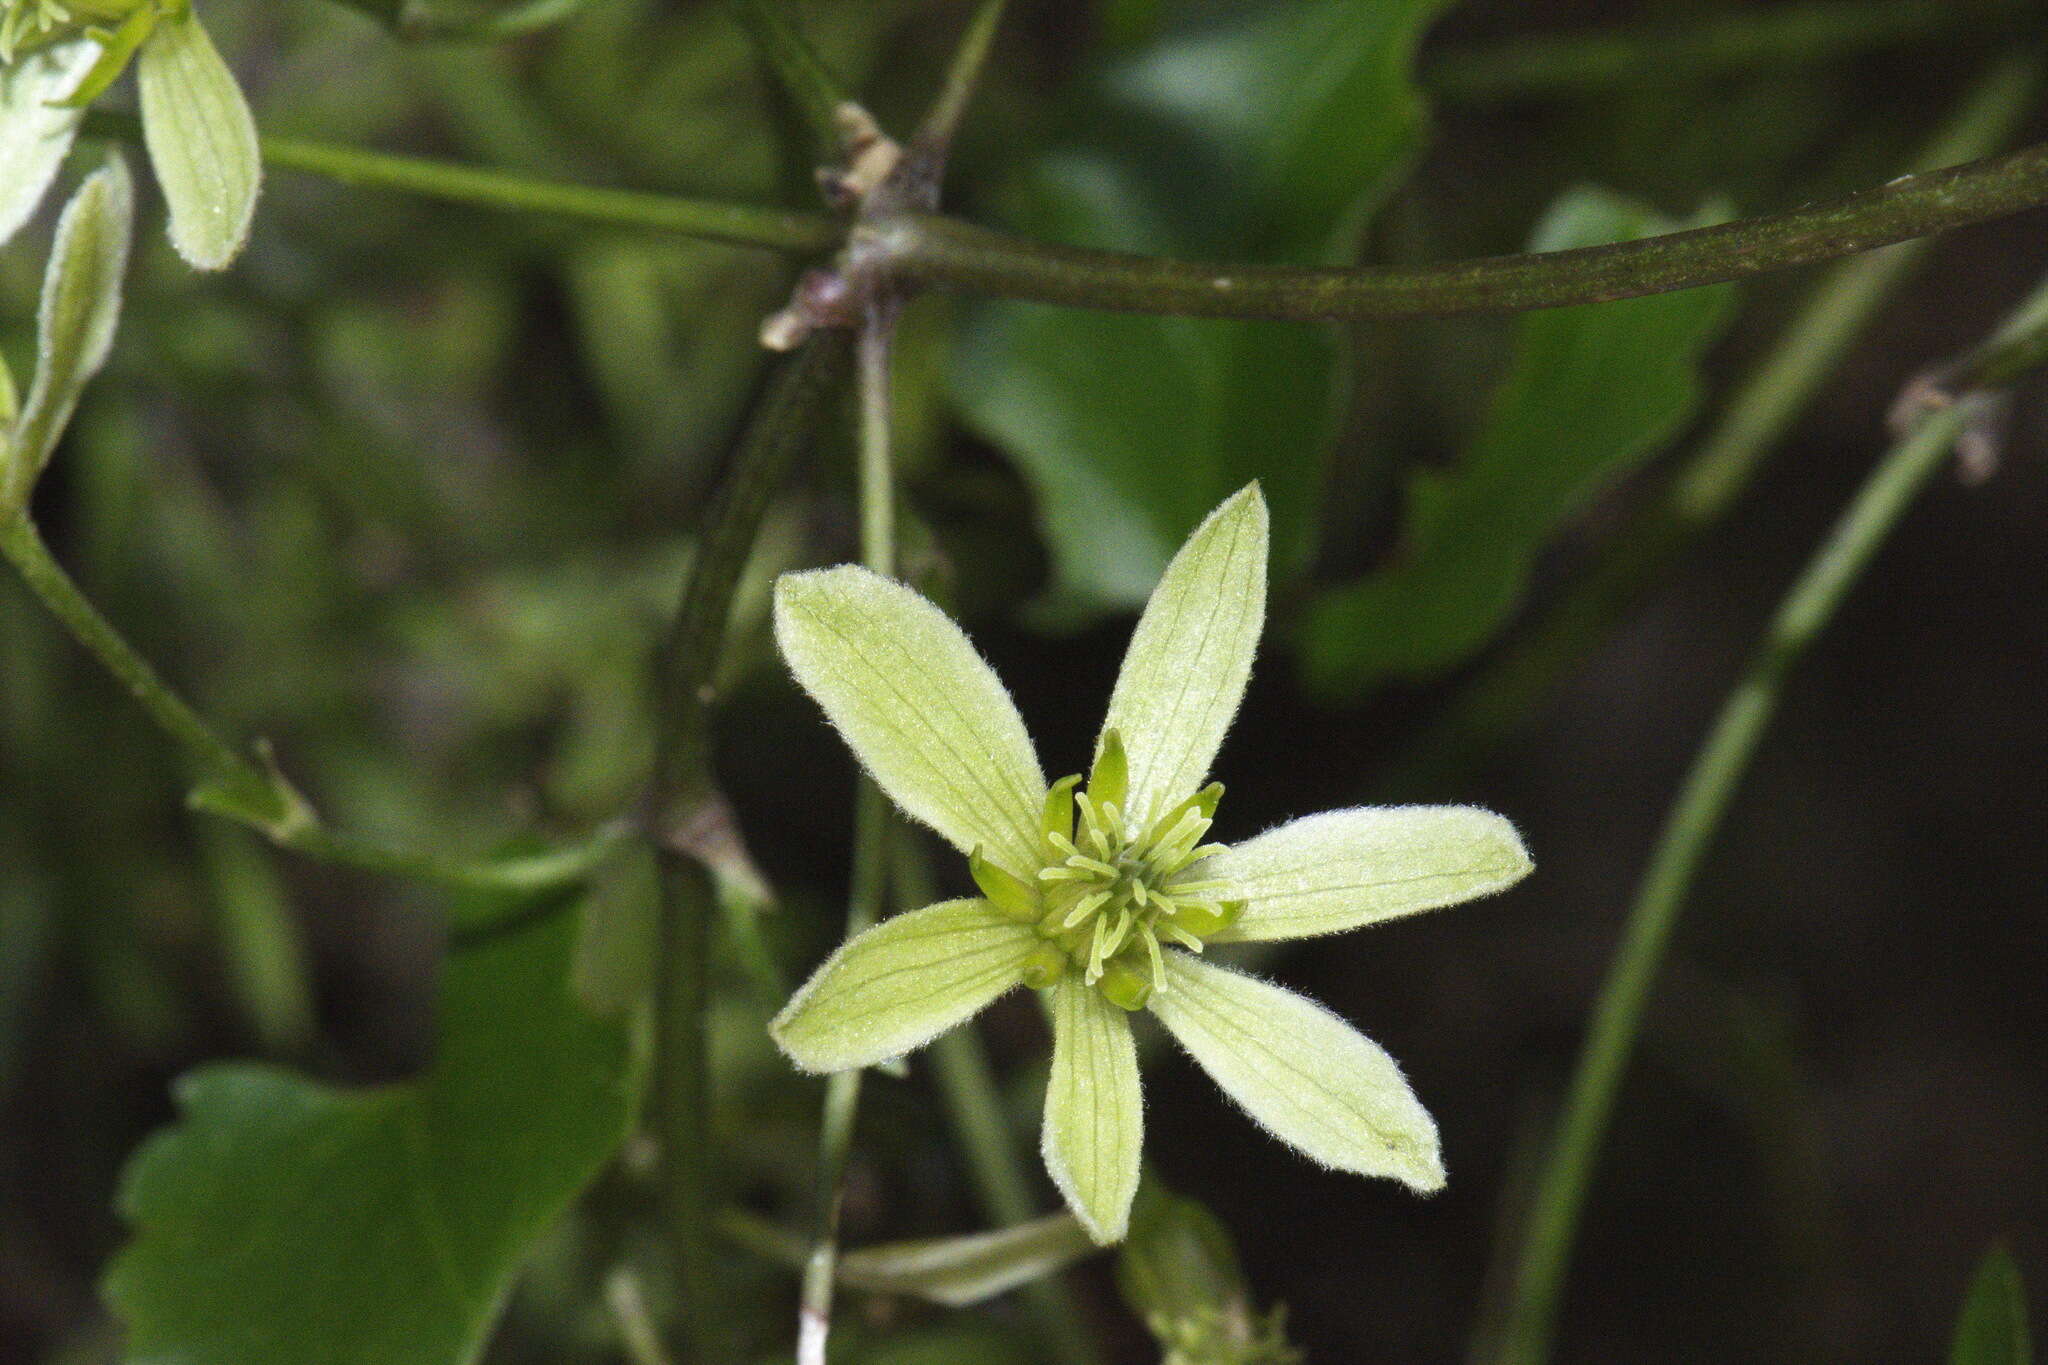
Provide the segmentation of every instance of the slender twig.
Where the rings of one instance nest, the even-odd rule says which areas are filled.
[[[838,147],[840,132],[838,110],[849,98],[843,85],[784,11],[788,0],[728,0],[728,6],[811,129],[821,164],[829,160]]]
[[[727,475],[705,514],[696,552],[655,666],[659,746],[646,804],[658,856],[660,966],[656,975],[655,1120],[661,1139],[663,1192],[677,1254],[690,1359],[717,1359],[711,1324],[717,1313],[710,1232],[715,1164],[710,1118],[709,975],[714,915],[712,889],[703,857],[704,835],[724,818],[712,776],[710,723],[713,691],[737,586],[769,506],[799,458],[846,370],[850,347],[838,334],[822,333],[781,364],[767,382]]]
[[[942,88],[922,122],[913,142],[918,152],[943,164],[989,59],[1006,5],[1006,0],[982,0],[950,62]]]
[[[1421,266],[1338,270],[1246,264],[1202,264],[1041,244],[936,215],[910,213],[871,220],[855,229],[853,246],[904,283],[1086,308],[1177,315],[1311,320],[1519,312],[1685,289],[1820,262],[2003,217],[2048,202],[2048,143],[2012,154],[1900,180],[1807,209],[1599,247],[1491,257]],[[840,240],[841,228],[824,215],[560,183],[297,140],[269,138],[263,143],[266,160],[275,166],[489,207],[798,252],[827,250]],[[95,113],[90,127],[131,140],[140,136],[133,119]]]
[[[530,892],[568,885],[587,875],[619,840],[621,831],[606,830],[577,845],[546,854],[507,860],[466,861],[417,850],[397,848],[328,828],[279,773],[230,746],[99,611],[57,561],[31,521],[22,514],[0,517],[0,552],[62,626],[134,697],[155,724],[183,751],[196,781],[191,803],[198,809],[243,823],[279,846],[323,862],[465,891]]]
[[[839,1250],[840,1216],[864,1072],[855,1068],[829,1077],[821,1127],[815,1229],[801,1282],[797,1365],[825,1365]],[[893,574],[895,561],[894,480],[892,457],[892,391],[890,353],[897,304],[885,298],[871,304],[857,339],[861,536],[862,562],[877,573]],[[888,801],[870,777],[862,776],[856,798],[853,880],[844,933],[849,940],[877,922],[888,894],[891,824]]]
[[[1888,299],[1925,263],[1933,244],[1925,238],[1843,262],[1821,279],[1793,320],[1734,391],[1694,451],[1560,601],[1459,690],[1433,724],[1383,770],[1377,787],[1396,798],[1439,789],[1486,755],[1537,711],[1543,700],[1603,639],[1701,533],[1725,516]],[[2040,60],[2031,56],[1999,62],[1975,85],[1956,113],[1917,155],[1910,169],[1916,172],[1987,154],[2009,139],[2031,108],[2040,86]]]
[[[1587,1187],[1651,993],[1690,885],[1754,754],[1793,667],[1826,627],[1861,573],[1964,430],[1965,414],[1953,406],[1929,413],[1888,451],[1785,598],[1754,657],[1726,701],[1669,815],[1629,916],[1622,942],[1601,991],[1575,1073],[1557,1138],[1542,1171],[1521,1236],[1513,1288],[1497,1341],[1479,1355],[1506,1365],[1536,1365],[1545,1360]]]
[[[621,1344],[628,1360],[634,1365],[673,1365],[661,1341],[660,1333],[649,1310],[637,1276],[631,1270],[621,1267],[606,1278],[605,1289],[606,1301],[619,1331]]]
[[[2001,217],[2048,202],[2048,143],[2004,156],[1898,180],[1835,201],[1791,212],[1596,247],[1492,257],[1426,266],[1341,269],[1266,265],[1204,264],[1040,244],[943,217],[913,214],[863,224],[855,232],[854,249],[867,248],[911,282],[984,295],[1107,310],[1198,316],[1315,320],[1519,312],[1632,297],[1700,286],[1832,259]]]
[[[798,253],[828,251],[839,242],[843,230],[824,214],[561,182],[437,160],[396,155],[300,139],[265,135],[260,142],[263,159],[272,168],[305,172],[350,185],[386,189],[496,210],[531,214],[611,227],[659,232]],[[87,132],[139,143],[142,129],[132,116],[95,110],[87,117]]]
[[[1813,0],[1761,9],[1738,9],[1679,26],[1618,28],[1517,38],[1489,48],[1446,52],[1423,67],[1423,83],[1433,93],[1453,101],[1482,102],[1535,97],[1575,96],[1633,85],[1666,90],[1680,81],[1817,64],[1946,36],[1970,24],[1988,30],[1986,38],[2003,37],[2022,10],[2008,0]]]

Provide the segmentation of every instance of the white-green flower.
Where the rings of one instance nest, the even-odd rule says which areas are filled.
[[[1520,879],[1532,866],[1516,831],[1501,817],[1470,807],[1353,808],[1309,816],[1230,847],[1207,840],[1223,788],[1202,784],[1243,694],[1264,616],[1268,535],[1265,503],[1254,485],[1216,509],[1183,546],[1149,600],[1122,665],[1085,790],[1076,776],[1047,785],[1026,729],[1004,688],[959,629],[923,596],[855,566],[783,576],[775,594],[776,639],[793,671],[896,805],[965,853],[982,897],[945,902],[895,917],[842,945],[792,998],[770,1029],[797,1066],[822,1073],[876,1064],[921,1046],[1021,983],[1049,992],[1054,1044],[1041,1144],[1049,1171],[1078,1218],[1101,1243],[1122,1237],[1139,1174],[1142,1106],[1129,1012],[1148,1008],[1253,1120],[1318,1163],[1434,1191],[1444,1182],[1435,1126],[1387,1054],[1328,1010],[1291,992],[1205,960],[1205,944],[1324,935],[1493,893]]]
[[[0,0],[0,244],[34,212],[76,136],[85,108],[135,64],[145,140],[169,209],[169,237],[180,254],[197,269],[220,270],[232,261],[247,240],[260,187],[261,167],[257,130],[241,89],[186,0]]]

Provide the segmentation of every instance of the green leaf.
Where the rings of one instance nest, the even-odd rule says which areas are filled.
[[[82,117],[82,111],[63,107],[63,103],[97,62],[99,46],[88,39],[78,39],[17,57],[12,64],[0,64],[0,245],[4,245],[34,213],[72,145]]]
[[[191,10],[164,18],[142,48],[138,71],[145,140],[170,212],[169,232],[173,244],[188,263],[201,270],[219,270],[228,266],[247,241],[260,186],[262,169],[256,127],[241,89],[195,15]]]
[[[1028,733],[1008,693],[959,628],[925,597],[895,581],[856,566],[781,576],[774,592],[774,629],[779,648],[799,683],[817,701],[882,789],[906,814],[930,826],[962,853],[982,852],[1013,875],[1028,875],[1038,868],[1045,782]]]
[[[126,164],[117,154],[83,183],[61,216],[45,276],[39,311],[37,369],[21,413],[0,445],[0,507],[22,507],[55,450],[85,388],[106,361],[119,321],[122,285],[132,236],[133,190]]]
[[[1020,983],[1024,964],[1042,941],[1032,928],[1005,918],[985,901],[966,899],[944,902],[893,917],[846,942],[825,961],[770,1024],[770,1033],[796,1066],[819,1074],[869,1066],[906,1054],[967,1019]]]
[[[1073,1212],[1096,1242],[1109,1245],[1123,1238],[1139,1178],[1142,1149],[1142,1099],[1135,1044],[1127,1014],[1072,972],[1054,987],[1052,1014],[1054,1041],[1042,1130],[1042,1152],[1049,1172]]]
[[[1175,951],[1166,955],[1168,986],[1151,998],[1150,1009],[1219,1086],[1267,1131],[1322,1165],[1359,1174],[1395,1178],[1426,1194],[1442,1188],[1444,1177],[1435,1125],[1387,1053],[1321,1005],[1274,985]]]
[[[628,1134],[642,1062],[626,1020],[593,1017],[572,997],[568,975],[575,916],[559,910],[526,918],[453,953],[443,977],[438,1056],[420,1079],[381,1088],[342,1091],[273,1067],[245,1064],[204,1067],[178,1082],[181,1122],[150,1140],[127,1168],[120,1202],[136,1233],[109,1273],[105,1291],[127,1328],[130,1359],[163,1362],[233,1362],[237,1365],[456,1365],[476,1359],[524,1256]]]
[[[1128,791],[1117,801],[1140,829],[1195,792],[1207,774],[1241,701],[1264,624],[1269,536],[1268,511],[1258,486],[1241,490],[1211,514],[1180,549],[1153,591],[1129,644],[1105,717],[1103,736],[1119,735],[1124,749]]]
[[[1327,260],[1346,254],[1362,217],[1412,155],[1424,119],[1410,70],[1416,41],[1447,0],[1290,0],[1227,8],[1100,73],[1086,85],[1069,122],[1100,131],[1095,142],[1061,144],[1040,157],[1006,205],[1015,226],[1054,241],[1210,259]],[[1056,568],[1056,595],[1075,608],[1123,607],[1141,603],[1187,532],[1232,491],[1258,479],[1272,507],[1276,573],[1299,573],[1311,552],[1322,461],[1335,435],[1345,384],[1337,334],[1322,326],[1105,314],[998,303],[977,310],[964,336],[954,373],[953,393],[967,421],[1016,460],[1037,490]]]
[[[837,1277],[842,1284],[867,1291],[910,1295],[951,1307],[968,1307],[1050,1275],[1095,1250],[1094,1243],[1071,1213],[1063,1212],[1007,1228],[978,1234],[873,1246],[848,1252],[839,1259]]]
[[[2019,1270],[2008,1250],[2000,1245],[1991,1249],[1979,1264],[1961,1310],[1949,1356],[1950,1365],[2031,1365],[2032,1353],[2026,1314],[2025,1293]]]
[[[1410,487],[1402,545],[1396,561],[1360,581],[1334,589],[1313,604],[1306,626],[1305,659],[1310,686],[1330,696],[1352,693],[1393,677],[1427,680],[1468,659],[1496,633],[1522,596],[1533,561],[1559,527],[1595,494],[1678,434],[1695,411],[1701,394],[1701,359],[1730,318],[1733,290],[1724,286],[1526,315],[1516,325],[1514,358],[1469,449],[1452,470],[1417,474]],[[1659,234],[1706,221],[1674,222],[1602,190],[1580,189],[1561,198],[1538,229],[1531,249],[1551,251]]]
[[[1506,819],[1482,809],[1451,806],[1405,806],[1340,809],[1295,820],[1220,852],[1203,863],[1198,874],[1230,883],[1218,897],[1246,902],[1242,916],[1215,936],[1218,941],[1282,940],[1329,934],[1493,894],[1519,881],[1533,866],[1519,835]]]

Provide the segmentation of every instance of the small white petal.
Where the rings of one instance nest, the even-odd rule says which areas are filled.
[[[1245,901],[1245,913],[1217,938],[1228,941],[1293,939],[1327,934],[1493,894],[1519,881],[1534,866],[1519,836],[1508,820],[1482,809],[1454,805],[1340,809],[1295,820],[1216,854],[1190,874],[1230,883],[1216,898]]]
[[[1042,1151],[1049,1173],[1083,1227],[1097,1243],[1108,1245],[1124,1238],[1140,1172],[1142,1141],[1142,1101],[1135,1045],[1127,1014],[1070,973],[1054,988],[1053,1013],[1054,1046],[1042,1132]]]
[[[1027,876],[1038,867],[1041,809],[1047,788],[1031,741],[1008,693],[959,628],[928,600],[901,584],[862,568],[844,567],[782,576],[775,592],[775,632],[781,651],[801,685],[815,698],[875,779],[905,813],[929,825],[965,854],[981,846],[987,857],[1014,875]]]
[[[1141,828],[1197,789],[1210,767],[1242,699],[1264,621],[1269,533],[1267,506],[1256,483],[1220,505],[1189,537],[1152,593],[1128,648],[1103,727],[1118,731],[1128,754],[1129,794],[1124,807],[1134,827]]]
[[[1220,1087],[1266,1130],[1316,1161],[1339,1170],[1397,1179],[1426,1194],[1441,1188],[1444,1180],[1436,1127],[1388,1054],[1330,1011],[1285,989],[1177,952],[1167,955],[1168,989],[1153,996],[1149,1007]]]
[[[966,899],[936,904],[889,919],[845,943],[826,960],[770,1024],[770,1034],[799,1068],[818,1074],[877,1064],[908,1053],[967,1019],[1020,982],[1023,963],[1042,942],[1030,927],[1004,918],[984,900]]]
[[[170,211],[169,233],[174,247],[189,264],[201,270],[223,270],[246,243],[254,214],[262,172],[257,130],[242,90],[193,12],[162,18],[141,49],[136,68],[146,145]]]
[[[61,106],[94,66],[101,50],[92,40],[82,38],[16,57],[12,64],[0,64],[0,245],[4,245],[34,213],[73,143],[85,111]]]

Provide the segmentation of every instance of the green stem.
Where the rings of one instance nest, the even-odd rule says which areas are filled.
[[[1587,1187],[1650,994],[1693,878],[1756,749],[1792,669],[1832,618],[1860,574],[1964,430],[1964,413],[1951,407],[1925,417],[1887,453],[1785,598],[1761,646],[1724,705],[1672,809],[1632,907],[1622,943],[1602,988],[1573,1079],[1557,1138],[1536,1185],[1499,1338],[1483,1356],[1506,1365],[1538,1365],[1545,1360]]]
[[[839,224],[821,214],[558,182],[428,159],[394,155],[305,140],[266,135],[260,141],[264,161],[271,167],[319,175],[349,185],[387,189],[491,209],[548,216],[611,227],[672,233],[697,238],[800,253],[822,252],[835,246],[843,235]],[[142,137],[139,123],[131,116],[94,111],[85,124],[90,133],[136,142]]]
[[[784,13],[784,6],[772,0],[728,0],[735,20],[744,28],[811,129],[820,164],[830,164],[840,153],[841,132],[837,112],[851,98],[814,48]]]
[[[1329,320],[1514,312],[1598,302],[1695,287],[1846,256],[2014,213],[2048,201],[2048,142],[2011,154],[1894,181],[1838,200],[1800,210],[1615,244],[1558,252],[1509,255],[1426,266],[1351,269],[1196,263],[1040,244],[936,215],[908,214],[869,221],[855,230],[856,248],[867,246],[911,282],[991,296],[1108,310],[1211,317]]]
[[[1973,22],[2002,32],[2021,10],[2007,0],[1815,0],[1757,10],[1740,10],[1675,27],[1632,27],[1520,38],[1489,48],[1443,54],[1424,68],[1423,83],[1433,93],[1450,100],[1474,103],[1534,97],[1575,96],[1632,86],[1667,89],[1678,82],[1821,63],[1942,38]]]
[[[829,1078],[821,1128],[817,1184],[816,1224],[800,1290],[798,1365],[825,1365],[839,1251],[840,1217],[864,1072],[857,1069],[835,1073]],[[885,300],[871,307],[856,342],[859,407],[859,472],[862,559],[866,567],[883,575],[893,574],[895,561],[894,482],[891,445],[892,399],[890,352],[896,313],[894,302]],[[856,795],[853,875],[844,935],[850,940],[877,922],[887,895],[891,837],[890,803],[870,777],[862,776]]]
[[[920,151],[942,163],[968,108],[992,50],[1006,6],[1006,0],[982,0],[950,62],[941,90],[924,118],[916,138]]]
[[[549,854],[515,860],[470,862],[384,845],[327,828],[280,775],[256,763],[225,742],[100,613],[51,553],[33,523],[25,515],[0,516],[0,552],[62,626],[118,681],[157,725],[184,752],[198,782],[191,804],[207,812],[242,822],[281,847],[324,862],[465,891],[494,892],[538,891],[566,885],[586,875],[618,841],[618,831],[606,831],[583,843]]]
[[[1933,244],[1923,239],[1843,262],[1822,279],[1788,327],[1734,392],[1692,456],[1561,601],[1455,695],[1439,719],[1382,773],[1381,790],[1401,797],[1440,789],[1489,753],[1538,710],[1543,700],[1612,630],[1677,557],[1729,511],[1886,302],[1925,262]],[[2031,57],[2000,61],[1979,81],[1956,114],[1917,155],[1910,169],[1916,172],[1987,154],[2010,138],[2026,116],[2040,87],[2040,61]]]
[[[646,805],[658,855],[660,968],[656,975],[655,1115],[662,1146],[662,1187],[678,1259],[690,1360],[721,1357],[712,1324],[718,1314],[711,1230],[714,1164],[708,1024],[714,907],[712,887],[699,843],[708,824],[724,818],[713,778],[710,726],[713,688],[728,630],[733,598],[772,499],[785,483],[846,371],[849,347],[841,334],[819,334],[776,368],[758,400],[729,472],[706,511],[697,549],[657,660],[655,684],[659,745]]]

